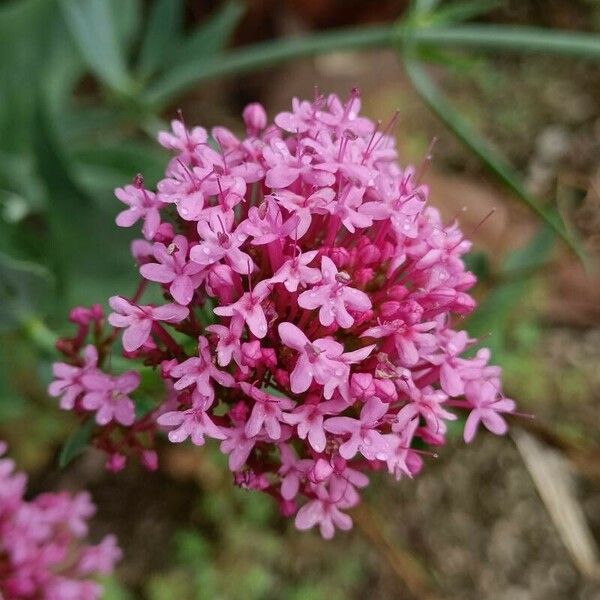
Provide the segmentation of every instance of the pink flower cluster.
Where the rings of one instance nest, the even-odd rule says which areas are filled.
[[[159,143],[174,153],[155,192],[145,189],[141,176],[115,193],[127,207],[116,219],[122,227],[141,221],[144,238],[131,246],[142,279],[133,297],[112,296],[108,321],[115,328],[108,334],[95,333],[95,344],[84,347],[82,335],[62,343],[71,362],[57,365],[50,394],[61,397],[61,407],[84,413],[94,412],[102,429],[94,439],[121,463],[132,452],[146,458],[153,445],[146,439],[157,428],[166,430],[171,442],[218,440],[238,486],[264,491],[277,499],[284,515],[293,516],[299,530],[318,525],[324,538],[353,524],[345,510],[357,504],[369,471],[386,470],[397,478],[414,476],[422,467],[423,446],[443,446],[453,407],[468,412],[463,438],[471,442],[480,423],[498,435],[508,428],[501,414],[514,411],[514,403],[501,393],[499,368],[488,365],[489,351],[480,349],[468,359],[463,353],[476,343],[456,327],[476,306],[468,291],[476,282],[460,257],[471,248],[456,224],[444,225],[437,210],[427,204],[428,190],[414,168],[400,169],[391,133],[359,115],[360,97],[354,89],[345,103],[333,95],[308,101],[293,100],[292,111],[280,113],[271,124],[262,106],[252,103],[242,112],[247,134],[242,139],[223,127],[187,129],[182,119],[172,122],[172,131],[159,134]],[[139,380],[135,370],[119,375],[102,374],[97,355],[105,355],[120,328],[125,357],[158,371],[165,384],[165,403],[136,421],[131,395]],[[166,303],[158,306],[140,301],[149,281],[159,284]]]
[[[82,545],[81,541],[87,533],[87,521],[96,511],[86,492],[73,495],[66,493],[44,493],[29,501],[24,500],[27,480],[24,474],[16,471],[13,461],[7,458],[0,458],[0,598],[7,600],[39,599],[44,600],[94,600],[101,597],[102,587],[90,577],[112,573],[114,564],[122,557],[114,536],[108,535],[98,545]],[[0,457],[5,453],[6,445],[0,441]]]

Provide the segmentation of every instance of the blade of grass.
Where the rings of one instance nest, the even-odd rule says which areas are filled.
[[[95,75],[106,85],[114,91],[126,95],[130,94],[132,87],[132,82],[127,72],[123,51],[110,3],[103,0],[60,0],[60,7],[71,34],[88,66]]]
[[[176,46],[181,34],[181,28],[183,20],[183,2],[179,0],[157,0],[151,8],[139,56],[138,68],[140,77],[146,78],[152,75],[165,64],[169,57],[170,51]]]
[[[231,0],[226,3],[183,41],[180,47],[173,56],[174,65],[189,61],[195,61],[200,56],[212,56],[224,49],[244,13],[244,5],[235,0]]]
[[[428,19],[429,25],[446,25],[465,21],[484,14],[504,4],[503,0],[466,0],[462,2],[456,2],[448,6],[444,6],[433,12]]]
[[[403,60],[406,71],[414,87],[421,98],[430,109],[449,130],[470,150],[474,153],[492,174],[517,196],[517,198],[553,229],[556,234],[562,238],[580,259],[585,264],[585,259],[582,250],[577,242],[567,231],[557,213],[548,211],[541,207],[533,197],[527,193],[508,161],[481,136],[475,132],[464,118],[445,97],[422,67],[409,54],[405,54]]]
[[[292,38],[284,41],[277,39],[240,48],[220,56],[207,58],[199,57],[171,70],[152,84],[144,94],[144,101],[150,106],[158,108],[173,100],[175,96],[196,85],[209,79],[247,72],[283,63],[290,60],[338,51],[386,47],[396,48],[410,36],[415,44],[442,47],[474,48],[478,50],[512,52],[543,53],[600,60],[600,36],[591,33],[554,31],[549,29],[492,25],[464,25],[453,27],[422,27],[418,29],[395,25],[379,25],[366,27],[342,28],[299,38]]]

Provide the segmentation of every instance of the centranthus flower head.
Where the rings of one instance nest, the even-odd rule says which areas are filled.
[[[502,414],[514,412],[514,403],[502,395],[499,368],[488,365],[489,351],[480,348],[474,356],[464,355],[475,343],[460,327],[461,318],[473,311],[475,303],[468,291],[476,281],[461,259],[470,246],[455,222],[445,226],[438,211],[428,203],[428,189],[415,168],[399,166],[392,136],[360,114],[360,95],[354,89],[345,102],[333,95],[308,101],[294,99],[291,112],[282,112],[269,124],[264,108],[254,102],[243,111],[246,134],[240,137],[222,127],[188,129],[181,118],[172,122],[172,131],[159,134],[159,142],[172,155],[156,191],[145,190],[141,176],[115,193],[130,208],[117,217],[117,226],[130,226],[141,220],[143,237],[131,246],[141,279],[131,297],[118,289],[110,299],[109,331],[101,310],[76,309],[72,314],[78,333],[58,344],[68,360],[57,365],[50,393],[60,399],[61,407],[98,422],[91,441],[109,454],[108,468],[122,469],[128,457],[135,456],[149,469],[158,466],[153,443],[157,432],[166,433],[170,442],[216,443],[227,456],[235,485],[271,494],[301,530],[317,526],[326,538],[353,525],[348,510],[358,503],[369,471],[386,470],[397,478],[417,476],[430,452],[422,447],[444,445],[449,422],[466,410],[465,440],[470,442],[480,424],[498,435],[507,431]],[[164,382],[163,399],[148,411],[133,407],[146,397],[136,387],[153,373]],[[112,346],[122,328],[123,357],[131,362],[131,371],[104,374]],[[142,298],[151,284],[158,287],[163,299],[158,305]]]
[[[26,477],[23,473],[17,472],[13,461],[2,456],[7,446],[0,440],[0,598],[7,600],[24,600],[29,599],[52,600],[74,599],[81,600],[95,600],[101,597],[102,588],[93,578],[98,575],[111,574],[115,563],[122,557],[114,535],[107,535],[98,545],[87,545],[82,542],[88,531],[87,521],[96,511],[86,491],[73,495],[66,493],[45,493],[25,501]]]

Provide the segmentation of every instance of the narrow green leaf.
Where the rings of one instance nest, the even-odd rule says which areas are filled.
[[[59,457],[59,466],[64,469],[69,463],[82,453],[88,444],[95,425],[94,418],[89,418],[73,431],[66,441],[61,450]]]
[[[173,100],[174,96],[200,83],[214,78],[249,72],[283,63],[295,59],[339,51],[400,46],[409,36],[413,43],[444,48],[448,47],[479,50],[491,52],[538,53],[598,60],[600,56],[600,35],[584,32],[568,32],[539,28],[473,24],[450,27],[432,27],[415,29],[403,23],[390,25],[366,26],[336,29],[303,37],[272,40],[240,48],[222,55],[213,57],[198,57],[165,74],[150,86],[143,96],[145,104],[156,109]]]
[[[47,311],[52,300],[53,279],[48,270],[38,264],[14,259],[4,253],[0,253],[0,333],[16,329],[33,316],[43,315]]]
[[[485,336],[485,343],[497,357],[504,352],[511,317],[527,292],[531,279],[531,271],[545,263],[549,258],[555,237],[552,229],[546,225],[540,225],[534,236],[523,246],[507,254],[503,259],[500,272],[500,280],[489,292],[480,304],[478,308],[467,320],[465,325],[470,334],[475,337]]]
[[[91,71],[106,85],[114,91],[126,95],[131,92],[132,82],[127,72],[123,50],[111,4],[105,0],[60,0],[60,5],[65,19],[71,33],[83,57]]]
[[[578,243],[566,230],[557,213],[548,211],[543,208],[527,193],[515,172],[505,158],[474,130],[446,98],[419,64],[412,58],[409,51],[403,58],[404,64],[408,75],[418,94],[438,118],[466,147],[470,149],[493,174],[542,220],[550,226],[569,246],[584,263],[585,258]]]
[[[207,58],[223,50],[244,13],[244,6],[236,0],[230,0],[224,4],[222,8],[209,18],[205,23],[197,28],[182,44],[173,57],[174,67],[180,64],[196,60],[202,57]]]
[[[151,7],[139,57],[138,68],[139,74],[143,79],[152,75],[165,64],[174,47],[176,47],[180,39],[183,16],[183,4],[181,0],[157,0]]]
[[[504,259],[502,263],[501,271],[504,276],[513,276],[520,273],[526,275],[544,265],[548,260],[553,245],[554,239],[553,231],[547,226],[540,226],[538,231],[529,242],[522,247],[510,252]]]
[[[505,3],[503,0],[467,0],[460,2],[456,2],[438,9],[429,17],[429,23],[434,26],[439,25],[450,25],[465,21],[485,14]]]

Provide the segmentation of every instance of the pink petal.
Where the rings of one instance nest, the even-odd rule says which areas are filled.
[[[149,338],[152,326],[152,321],[149,319],[142,319],[134,322],[126,328],[123,334],[122,341],[124,349],[129,352],[132,352],[140,348]]]
[[[154,320],[172,323],[177,323],[185,319],[189,314],[189,308],[177,304],[171,303],[161,306],[152,309],[152,316]]]
[[[140,268],[140,272],[143,277],[153,282],[166,283],[172,282],[176,276],[172,269],[165,265],[156,263],[149,263],[141,266]]]
[[[195,288],[191,278],[186,275],[180,275],[174,279],[170,287],[170,292],[175,301],[182,305],[188,305],[191,301],[193,297]]]
[[[278,329],[279,335],[284,345],[288,347],[299,351],[303,350],[306,345],[309,341],[305,334],[297,327],[291,323],[285,322],[279,324]]]

